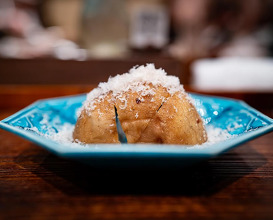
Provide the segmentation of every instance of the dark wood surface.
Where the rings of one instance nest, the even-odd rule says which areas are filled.
[[[111,59],[99,60],[75,61],[71,60],[69,61],[65,61],[53,59],[37,59],[27,60],[5,59],[0,59],[0,85],[15,84],[37,84],[41,85],[48,84],[71,84],[69,85],[78,84],[85,84],[83,85],[97,84],[103,81],[107,81],[108,77],[125,73],[134,66],[139,65],[144,65],[148,63],[154,63],[156,67],[165,69],[169,74],[177,76],[183,81],[188,76],[182,76],[182,65],[179,61],[169,58],[148,57],[142,56],[144,57],[129,57],[125,59]]]
[[[57,157],[38,146],[32,143],[3,130],[0,130],[0,219],[152,219],[273,219],[273,133],[261,137],[240,146],[222,155],[191,167],[182,169],[140,170],[118,170],[93,168],[76,162]],[[88,91],[92,87],[86,86],[3,86],[0,93],[1,101],[0,120],[12,114],[35,99],[84,92]]]
[[[146,219],[273,219],[273,151],[272,147],[273,133],[266,135],[228,152],[221,156],[189,168],[173,170],[125,170],[97,169],[72,161],[59,158],[37,146],[10,133],[0,130],[0,219]],[[1,119],[13,113],[15,109],[2,111],[0,115]]]
[[[135,170],[100,169],[57,157],[36,145],[4,130],[0,130],[0,219],[100,219],[210,219],[273,219],[273,133],[261,137],[240,146],[218,157],[185,169]],[[10,60],[0,59],[0,120],[14,113],[37,99],[88,92],[101,81],[107,80],[108,76],[126,72],[132,65],[154,62],[157,67],[163,67],[168,73],[179,76],[183,83],[187,82],[189,76],[181,71],[185,68],[180,62],[166,58],[152,58],[139,57],[120,60],[92,60],[83,62],[50,60]],[[272,117],[273,113],[272,93],[266,94],[243,93],[239,92],[232,94],[217,93],[221,95],[243,99],[255,107]]]

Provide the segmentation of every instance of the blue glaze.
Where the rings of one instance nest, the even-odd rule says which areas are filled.
[[[182,166],[197,162],[220,154],[240,144],[273,130],[273,120],[254,109],[241,101],[232,99],[192,94],[190,94],[199,113],[207,125],[212,125],[226,130],[231,134],[236,136],[230,139],[200,148],[177,145],[147,144],[92,144],[85,146],[74,147],[64,144],[60,144],[41,135],[59,131],[64,124],[75,124],[77,119],[76,112],[81,106],[87,95],[82,95],[65,97],[48,99],[38,101],[0,122],[0,127],[25,138],[60,156],[77,160],[94,165],[105,166],[116,164],[121,166],[136,165],[153,165],[170,166],[168,165]]]

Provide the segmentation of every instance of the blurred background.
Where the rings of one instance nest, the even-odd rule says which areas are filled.
[[[188,91],[239,98],[245,100],[259,109],[273,114],[273,12],[273,0],[94,0],[0,0],[0,98],[9,100],[9,105],[24,105],[37,98],[71,94],[82,92],[87,92],[101,81],[107,80],[109,76],[127,72],[132,66],[148,63],[155,63],[157,67],[162,67],[170,74],[178,76]],[[0,106],[7,107],[7,101]]]

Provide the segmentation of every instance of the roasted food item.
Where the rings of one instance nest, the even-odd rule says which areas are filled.
[[[134,67],[127,73],[110,78],[107,83],[100,83],[98,87],[89,93],[81,111],[73,133],[73,137],[75,141],[85,143],[119,143],[118,134],[116,124],[115,107],[116,107],[120,123],[129,143],[152,143],[175,144],[194,145],[206,142],[207,136],[202,120],[191,101],[189,97],[185,92],[177,77],[167,75],[163,69],[156,69],[152,63],[145,66]]]

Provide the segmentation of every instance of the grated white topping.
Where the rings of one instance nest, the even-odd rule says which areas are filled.
[[[95,108],[95,103],[100,101],[110,92],[112,92],[112,97],[117,98],[124,99],[121,95],[130,90],[137,93],[141,96],[145,96],[150,94],[154,96],[155,92],[149,85],[150,83],[154,86],[162,86],[166,88],[168,92],[172,95],[176,92],[180,91],[184,92],[183,86],[180,83],[179,78],[174,76],[168,75],[162,68],[158,69],[155,68],[154,64],[148,64],[134,67],[128,71],[130,72],[121,75],[117,75],[114,77],[110,77],[107,82],[100,83],[97,88],[93,89],[87,96],[87,98],[84,104],[84,108],[92,110]],[[126,109],[126,103],[125,106]]]

